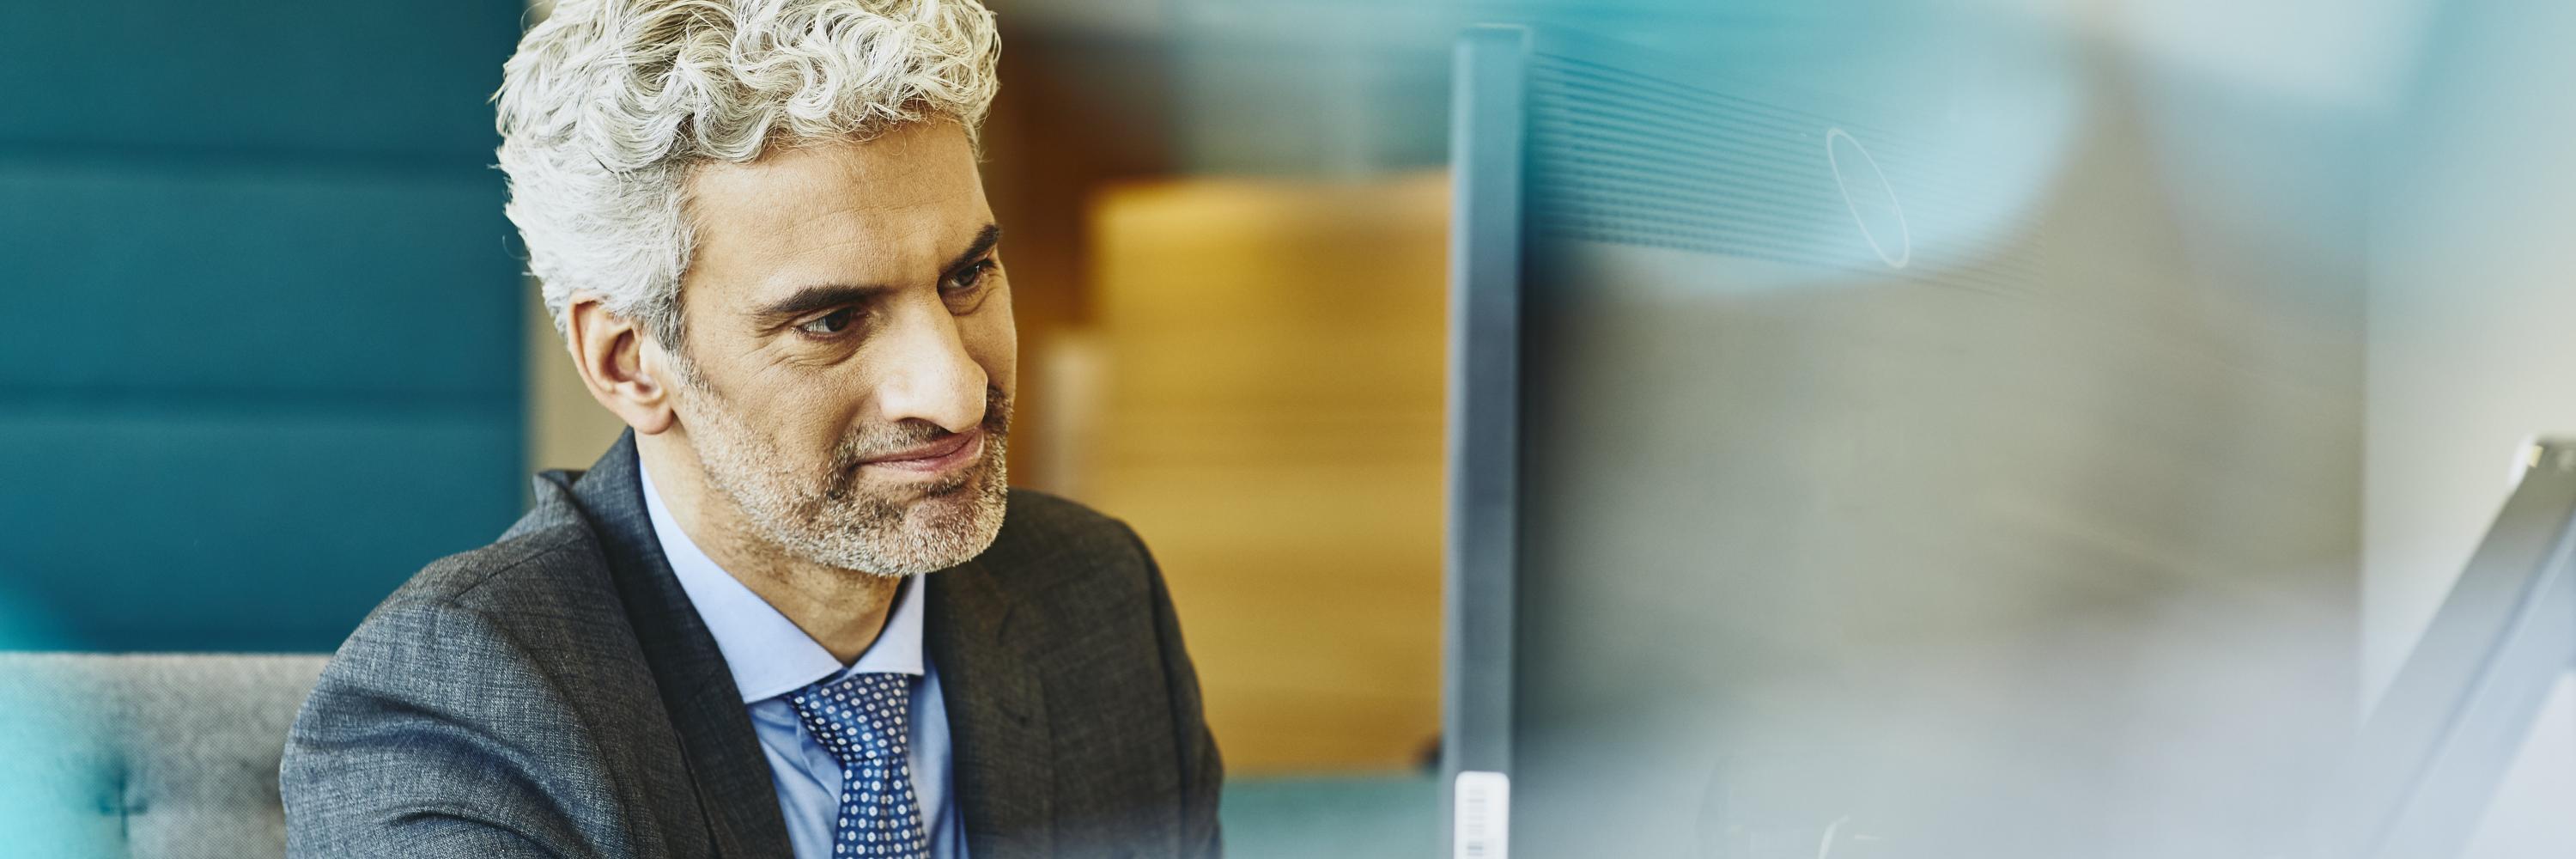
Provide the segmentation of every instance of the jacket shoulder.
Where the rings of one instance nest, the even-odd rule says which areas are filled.
[[[489,600],[489,591],[528,587],[533,574],[566,564],[603,563],[594,536],[578,525],[569,523],[507,535],[493,543],[431,561],[388,597],[387,603],[417,603],[464,604]]]
[[[431,561],[387,597],[370,618],[404,609],[460,610],[480,615],[509,631],[517,619],[545,619],[550,622],[616,610],[619,605],[605,547],[586,519],[565,500],[540,491],[539,504],[492,543]]]
[[[676,738],[661,717],[656,682],[623,613],[599,538],[580,518],[541,506],[494,543],[431,562],[380,604],[336,652],[291,728],[281,764],[281,794],[289,822],[290,855],[517,855],[534,847],[556,855],[660,855],[665,830],[647,822],[662,786],[685,778]]]
[[[471,661],[486,667],[509,663],[544,675],[569,666],[565,660],[595,662],[599,656],[624,655],[634,648],[599,539],[577,519],[538,523],[542,508],[492,543],[430,562],[387,597],[363,620],[334,657],[334,669],[364,670],[387,654],[470,646],[484,649]],[[373,664],[374,670],[417,671],[390,664]],[[559,658],[542,663],[529,657],[548,651]],[[528,681],[557,679],[534,676],[517,679]]]

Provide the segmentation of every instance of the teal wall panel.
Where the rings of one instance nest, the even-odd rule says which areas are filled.
[[[521,286],[510,274],[501,187],[482,172],[338,175],[293,169],[221,170],[85,166],[44,169],[0,165],[0,259],[13,260],[10,277],[26,287],[11,302],[8,338],[0,338],[0,392],[29,389],[278,391],[374,397],[390,390],[503,397],[515,390]]]
[[[42,611],[18,622],[40,628],[46,646],[76,649],[269,651],[330,649],[397,583],[431,560],[489,540],[520,502],[525,488],[511,476],[522,442],[507,408],[386,409],[380,414],[319,402],[294,408],[272,404],[230,411],[37,407],[0,420],[0,474],[29,474],[45,481],[42,492],[0,492],[0,516],[20,537],[0,542],[0,599]]]
[[[485,99],[498,87],[500,66],[518,36],[523,4],[490,0],[343,2],[312,0],[126,0],[114,3],[12,2],[0,8],[0,80],[9,81],[9,109],[0,124],[10,145],[190,151],[231,150],[254,155],[322,150],[378,159],[404,157],[470,164],[489,155],[494,121]]]
[[[491,95],[520,26],[519,2],[402,0],[364,4],[139,0],[118,4],[0,3],[0,78],[11,81],[10,108],[0,112],[0,646],[113,650],[329,650],[389,591],[430,559],[488,542],[518,514],[525,491],[520,344],[524,288],[492,155]]]

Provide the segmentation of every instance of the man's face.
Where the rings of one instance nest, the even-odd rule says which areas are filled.
[[[811,562],[883,575],[913,575],[952,566],[982,552],[999,530],[1006,498],[1005,450],[1017,352],[1010,297],[995,246],[997,235],[967,137],[953,122],[912,122],[869,141],[820,144],[777,150],[752,163],[700,167],[688,188],[697,244],[680,293],[690,374],[673,385],[674,408],[711,487],[740,509],[750,534]]]

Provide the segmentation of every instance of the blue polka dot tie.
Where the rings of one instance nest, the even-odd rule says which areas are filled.
[[[920,859],[929,853],[908,762],[909,706],[914,676],[897,673],[856,673],[835,681],[827,679],[795,692],[789,699],[803,724],[838,761],[843,772],[839,808],[833,839],[833,859],[891,857],[898,859]]]

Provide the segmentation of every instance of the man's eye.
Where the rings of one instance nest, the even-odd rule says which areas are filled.
[[[988,258],[979,261],[951,275],[942,286],[943,292],[954,294],[970,292],[980,286],[995,264],[992,259]]]
[[[837,334],[849,328],[855,320],[856,314],[855,308],[845,308],[815,318],[798,326],[799,330],[812,334],[821,335]]]

